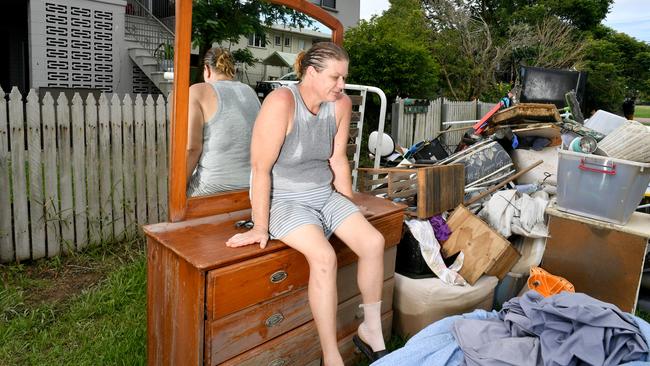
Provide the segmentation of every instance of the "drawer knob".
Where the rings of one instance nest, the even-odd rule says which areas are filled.
[[[271,275],[270,277],[270,281],[275,284],[279,283],[285,280],[288,276],[287,272],[283,270],[279,270]]]
[[[276,313],[267,318],[265,322],[266,327],[270,328],[275,326],[279,324],[284,320],[284,316],[280,313]]]
[[[283,366],[288,364],[288,360],[283,359],[279,358],[281,359],[276,359],[272,361],[267,365],[269,366]]]

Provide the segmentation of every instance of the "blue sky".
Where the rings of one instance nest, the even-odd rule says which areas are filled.
[[[615,0],[610,12],[604,22],[608,26],[620,32],[623,32],[637,39],[650,43],[650,0]],[[363,19],[368,19],[374,14],[380,14],[389,7],[389,0],[360,0],[360,17]]]

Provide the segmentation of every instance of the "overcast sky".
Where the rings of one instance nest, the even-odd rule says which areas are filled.
[[[608,26],[618,31],[623,32],[637,39],[650,43],[650,0],[615,0],[610,12],[604,22]],[[360,0],[360,18],[368,20],[374,14],[380,15],[382,11],[386,10],[389,6],[389,0]]]

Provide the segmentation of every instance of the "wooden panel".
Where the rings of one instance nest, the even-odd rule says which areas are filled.
[[[361,112],[359,112],[353,111],[351,115],[351,122],[357,122],[361,121]]]
[[[225,246],[225,242],[234,235],[245,230],[234,227],[234,221],[250,218],[250,210],[228,213],[176,223],[163,223],[145,226],[145,232],[200,269],[213,269],[283,249],[287,246],[279,241],[271,240],[265,249],[261,249],[256,244],[238,248],[230,248]],[[353,200],[355,204],[364,206],[368,209],[370,214],[367,218],[385,237],[387,246],[394,245],[399,242],[401,235],[403,205],[365,194],[356,193]],[[331,243],[336,243],[337,239],[333,239]]]
[[[302,254],[294,250],[285,250],[220,269],[209,272],[207,282],[208,320],[217,319],[263,301],[302,287],[306,286],[309,278],[309,267],[306,260]],[[238,296],[226,296],[236,292]]]
[[[142,96],[138,94],[135,99],[134,114],[134,128],[135,142],[134,146],[135,160],[135,164],[136,208],[136,218],[137,224],[142,225],[147,223],[146,181],[145,174],[145,120]]]
[[[205,347],[206,365],[216,365],[264,342],[281,335],[313,319],[308,302],[307,289],[295,291],[263,304],[249,308],[213,322],[207,321]]]
[[[147,357],[148,365],[201,365],[203,352],[204,288],[204,275],[163,246],[149,238],[147,249],[147,337]]]
[[[417,213],[419,218],[427,218],[436,215],[454,208],[463,202],[464,194],[464,166],[461,164],[453,164],[451,165],[422,168],[418,169],[418,192]]]
[[[306,365],[316,360],[320,357],[320,344],[314,322],[312,321],[296,329],[247,352],[223,363],[224,366],[236,365],[241,366],[276,366],[280,365],[287,366],[299,366]],[[346,365],[353,365],[357,358],[352,341],[353,333],[340,340],[339,345]],[[382,315],[382,328],[385,334],[390,334],[390,327],[392,323],[392,311]]]
[[[167,127],[166,107],[166,103],[162,95],[158,95],[156,102],[156,120],[157,124],[156,129],[156,137],[157,171],[158,175],[157,178],[158,192],[159,218],[162,222],[168,220],[168,211],[167,207],[168,191],[168,183],[167,179],[168,175],[167,140],[166,125]]]
[[[246,188],[246,190],[235,191],[224,193],[215,194],[208,196],[197,197],[189,198],[187,202],[186,219],[198,218],[210,215],[214,215],[248,209],[252,206],[249,199],[249,192]]]
[[[615,304],[623,311],[634,312],[645,254],[647,238],[642,237],[612,229],[608,229],[573,219],[550,216],[549,229],[551,237],[547,239],[545,252],[542,261],[541,267],[551,273],[565,278],[574,285],[576,292],[583,292],[600,300]]]
[[[560,122],[561,120],[559,113],[555,105],[551,104],[529,103],[519,103],[519,104],[502,110],[494,114],[491,121],[492,124],[502,124],[515,123],[525,120]]]
[[[448,224],[452,232],[450,238],[442,244],[442,253],[446,258],[462,250],[464,254],[464,263],[459,273],[470,285],[474,284],[486,270],[499,268],[502,272],[504,267],[506,272],[516,263],[520,256],[518,252],[516,256],[505,255],[510,243],[487,224],[473,214],[463,206],[458,206],[449,219]],[[496,265],[502,260],[506,263]]]
[[[206,321],[206,364],[210,365],[217,364],[307,322],[312,319],[307,297],[307,289],[303,288],[286,294],[257,306],[253,306],[215,321]],[[340,335],[345,335],[357,328],[363,315],[358,306],[362,302],[356,280],[357,268],[357,263],[353,262],[339,269],[337,275],[337,284],[339,304],[337,329]],[[392,309],[392,302],[394,283],[393,275],[394,271],[396,247],[392,247],[387,250],[384,256],[384,279],[382,313]],[[281,320],[272,327],[265,324],[272,316],[276,316],[276,320]]]
[[[359,95],[348,95],[351,101],[353,106],[361,105],[363,102],[363,96]]]

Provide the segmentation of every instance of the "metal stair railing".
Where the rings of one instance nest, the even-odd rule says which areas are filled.
[[[127,5],[125,21],[125,32],[139,42],[156,60],[160,68],[163,59],[169,56],[170,51],[173,59],[174,34],[162,21],[152,14],[150,10],[138,0],[128,0]]]

